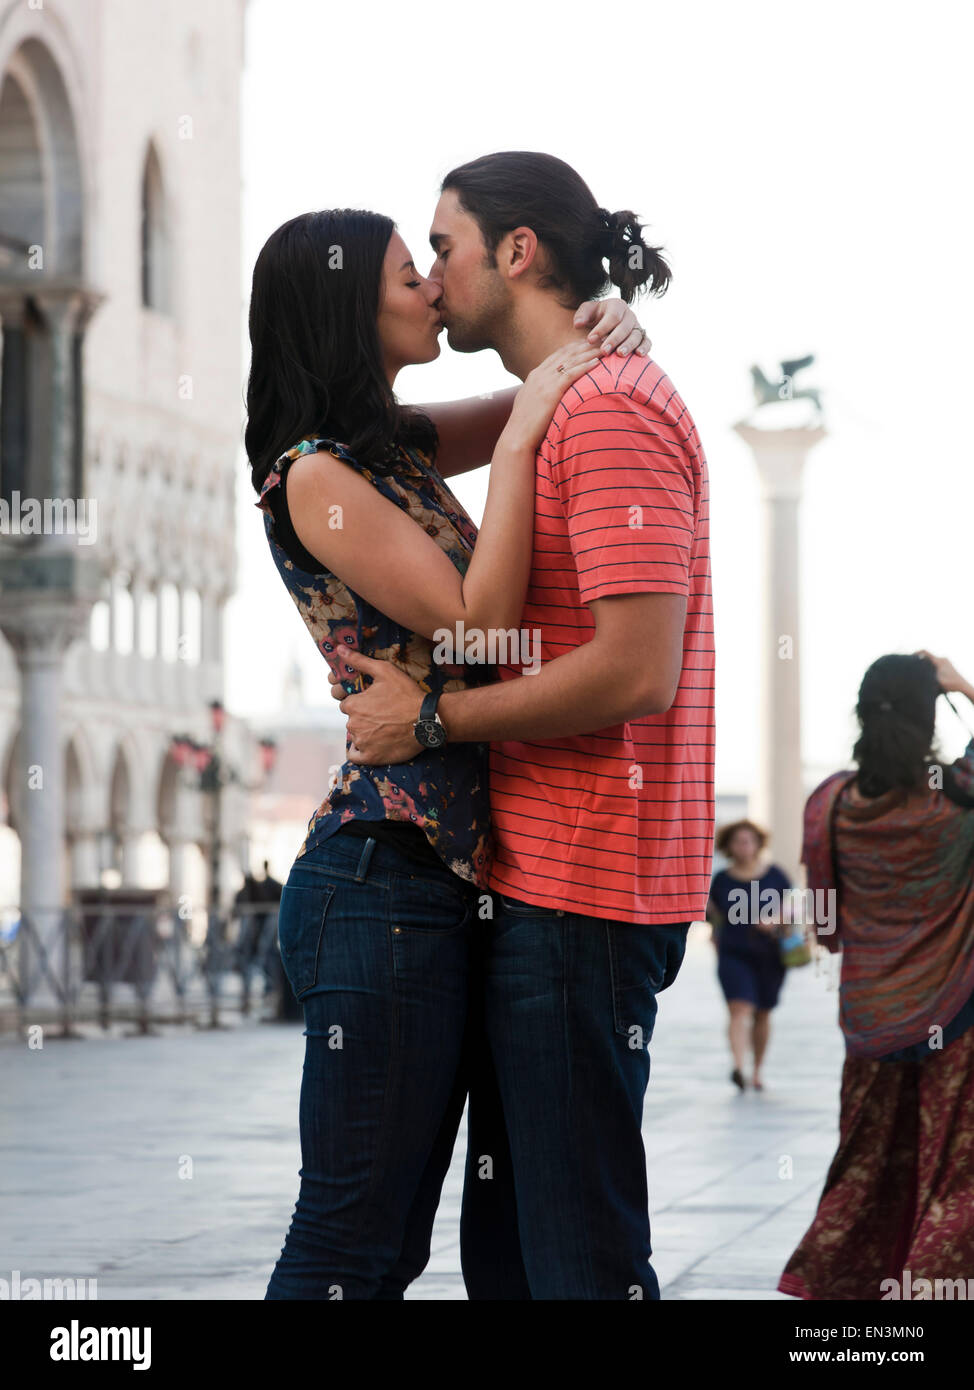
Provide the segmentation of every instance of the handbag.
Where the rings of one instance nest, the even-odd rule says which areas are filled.
[[[812,953],[803,929],[790,926],[781,928],[778,938],[778,942],[781,960],[784,967],[789,968],[796,968],[807,965],[812,961]]]
[[[797,968],[810,964],[812,959],[812,953],[803,923],[780,923],[776,932],[781,962],[785,968]],[[800,890],[787,889],[792,901],[796,900]]]

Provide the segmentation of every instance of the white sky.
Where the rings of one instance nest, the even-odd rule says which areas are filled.
[[[970,616],[974,488],[970,439],[972,280],[970,268],[971,11],[962,3],[780,3],[641,0],[612,7],[521,3],[514,7],[250,0],[243,102],[245,298],[254,259],[268,233],[297,212],[328,206],[365,206],[392,215],[422,270],[430,263],[427,233],[440,178],[453,164],[496,149],[546,149],[575,165],[605,207],[634,207],[666,247],[675,276],[666,298],[636,304],[663,365],[696,419],[709,462],[717,656],[717,790],[749,791],[756,761],[759,642],[758,499],[754,463],[730,427],[751,409],[749,364],[816,352],[806,383],[823,388],[829,437],[809,455],[802,514],[804,758],[811,768],[847,766],[857,685],[868,663],[882,653],[928,647],[974,676],[974,628]],[[284,670],[297,655],[310,701],[330,707],[325,667],[274,569],[241,458],[239,521],[240,587],[228,619],[228,702],[240,714],[263,715],[279,706]],[[454,355],[443,341],[440,360],[402,373],[398,393],[411,402],[480,393],[511,382],[495,354]],[[455,488],[478,521],[486,479],[477,472]],[[967,738],[948,710],[941,721],[945,753],[957,755]]]

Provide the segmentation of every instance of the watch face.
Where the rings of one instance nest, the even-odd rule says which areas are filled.
[[[419,741],[427,748],[438,748],[446,742],[446,734],[441,724],[434,720],[418,721],[416,728],[416,734]]]

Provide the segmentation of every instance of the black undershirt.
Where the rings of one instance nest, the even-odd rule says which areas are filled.
[[[417,863],[442,869],[446,867],[420,827],[410,822],[385,819],[376,821],[356,820],[344,823],[337,832],[361,838],[371,837],[380,843],[386,843]],[[315,575],[324,572],[324,567],[298,540],[290,518],[285,489],[288,469],[282,468],[280,485],[269,490],[267,498],[272,513],[274,537],[290,560],[303,572]]]
[[[420,827],[410,822],[389,820],[371,821],[357,819],[344,823],[336,833],[345,834],[364,839],[370,837],[381,843],[388,844],[408,858],[426,867],[447,868],[444,863],[432,848],[425,834]]]
[[[267,500],[272,512],[275,538],[290,559],[298,568],[307,573],[314,574],[321,574],[325,567],[303,547],[297,537],[291,522],[286,495],[286,486],[288,469],[284,466],[281,471],[281,480],[278,486],[269,490]]]

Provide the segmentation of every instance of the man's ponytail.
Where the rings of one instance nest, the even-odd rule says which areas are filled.
[[[599,207],[597,213],[600,220],[600,249],[604,259],[608,260],[610,281],[617,286],[624,301],[630,304],[640,288],[646,286],[653,295],[660,296],[667,290],[671,276],[670,267],[661,253],[662,248],[649,246],[642,236],[643,227],[631,210],[611,212]]]

